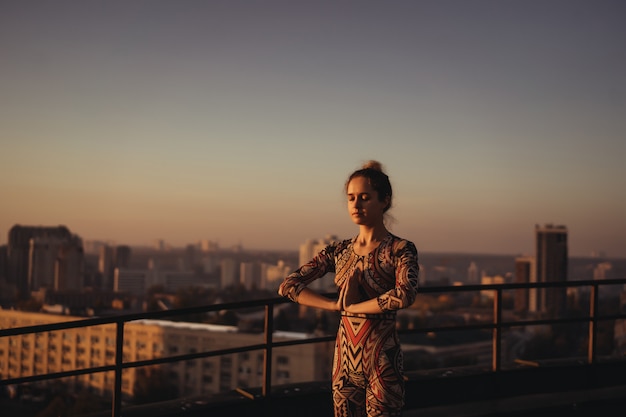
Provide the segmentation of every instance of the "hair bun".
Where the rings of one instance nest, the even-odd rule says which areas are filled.
[[[362,169],[372,169],[380,172],[384,172],[383,171],[381,163],[375,160],[369,160],[369,161],[364,164],[363,163]]]

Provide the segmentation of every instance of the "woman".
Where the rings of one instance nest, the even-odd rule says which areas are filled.
[[[388,178],[377,161],[371,161],[350,175],[345,186],[349,213],[354,223],[360,227],[356,237],[329,245],[310,261],[285,278],[278,290],[279,294],[299,304],[342,313],[336,340],[332,376],[333,403],[336,417],[373,416],[399,416],[404,403],[404,382],[401,350],[395,322],[396,311],[410,306],[415,301],[418,279],[418,256],[415,244],[390,233],[385,226],[385,216],[392,204],[392,189]],[[328,272],[334,272],[339,295],[337,300],[330,299],[307,287],[312,282]]]

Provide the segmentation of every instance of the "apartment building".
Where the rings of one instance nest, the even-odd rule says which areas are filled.
[[[0,338],[0,378],[10,378],[111,365],[115,362],[116,329],[114,324],[78,328]],[[123,360],[127,362],[254,345],[263,343],[263,334],[240,332],[236,326],[228,326],[158,320],[140,320],[127,323],[124,328]],[[258,350],[245,352],[176,362],[161,365],[161,374],[166,376],[168,382],[175,385],[180,396],[211,394],[239,388],[262,386],[264,365],[264,351]],[[306,344],[276,348],[272,356],[272,380],[275,385],[320,380],[328,380],[332,362],[332,343]],[[11,328],[70,321],[82,318],[7,310],[0,310],[0,328]],[[105,394],[113,391],[113,372],[99,372],[77,376],[65,382],[70,386],[80,386],[87,387],[96,393]],[[147,368],[133,368],[125,369],[122,378],[122,392],[132,398],[141,371]],[[276,332],[273,336],[274,342],[307,337],[304,333]]]

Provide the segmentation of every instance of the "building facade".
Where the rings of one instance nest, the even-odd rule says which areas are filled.
[[[299,250],[299,266],[303,265],[310,261],[316,255],[330,244],[338,240],[337,236],[333,235],[328,235],[323,238],[317,239],[309,239],[300,245]],[[333,281],[334,275],[330,273],[310,284],[310,287],[317,290],[325,290],[334,287]]]
[[[538,311],[537,300],[538,294],[537,296],[538,288],[532,288],[530,289],[519,289],[515,291],[514,307],[515,313],[525,316],[528,314],[534,314]],[[515,258],[514,283],[534,283],[537,281],[535,261],[535,257],[531,256],[521,256]]]
[[[536,272],[537,282],[563,282],[568,280],[568,229],[564,226],[554,226],[549,224],[544,226],[536,225],[535,229],[536,251]],[[540,312],[549,317],[561,317],[564,313],[566,309],[566,288],[543,288],[538,291],[537,305]]]
[[[7,248],[7,266],[6,279],[8,284],[15,285],[22,298],[27,298],[32,291],[37,291],[43,288],[52,289],[78,289],[82,288],[84,276],[84,256],[81,239],[77,236],[72,234],[66,226],[51,227],[41,226],[28,226],[14,225],[9,232]]]
[[[11,378],[111,365],[115,363],[116,330],[115,324],[102,325],[0,338],[0,378]],[[124,361],[148,360],[155,358],[233,348],[263,343],[263,333],[250,333],[240,332],[237,327],[229,326],[154,320],[140,320],[125,324],[123,353]],[[262,385],[264,374],[264,352],[260,350],[163,364],[159,369],[169,383],[177,387],[179,396],[186,396],[219,393],[237,388],[258,387]],[[272,380],[274,385],[319,380],[329,380],[332,361],[333,342],[305,344],[275,348],[272,357]],[[9,328],[71,321],[82,319],[77,317],[7,310],[0,310],[0,328]],[[82,375],[65,382],[73,387],[85,387],[102,395],[112,393],[114,378],[113,372],[101,372]],[[128,398],[132,397],[143,369],[133,367],[124,371],[122,378],[122,391]],[[307,334],[299,333],[276,332],[273,336],[274,341],[305,338]]]

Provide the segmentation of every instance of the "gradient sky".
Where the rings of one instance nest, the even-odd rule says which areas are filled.
[[[393,232],[414,241],[420,251],[518,254],[533,253],[535,224],[555,223],[568,226],[570,254],[580,257],[600,250],[613,257],[626,257],[626,4],[619,0],[297,1],[131,1],[0,1],[0,244],[5,244],[12,225],[66,225],[85,240],[110,240],[120,244],[150,244],[158,237],[178,247],[207,238],[225,247],[239,243],[248,248],[295,249],[306,239],[333,234],[348,238],[359,232],[347,215],[343,188],[346,177],[368,159],[381,160],[394,185]]]

